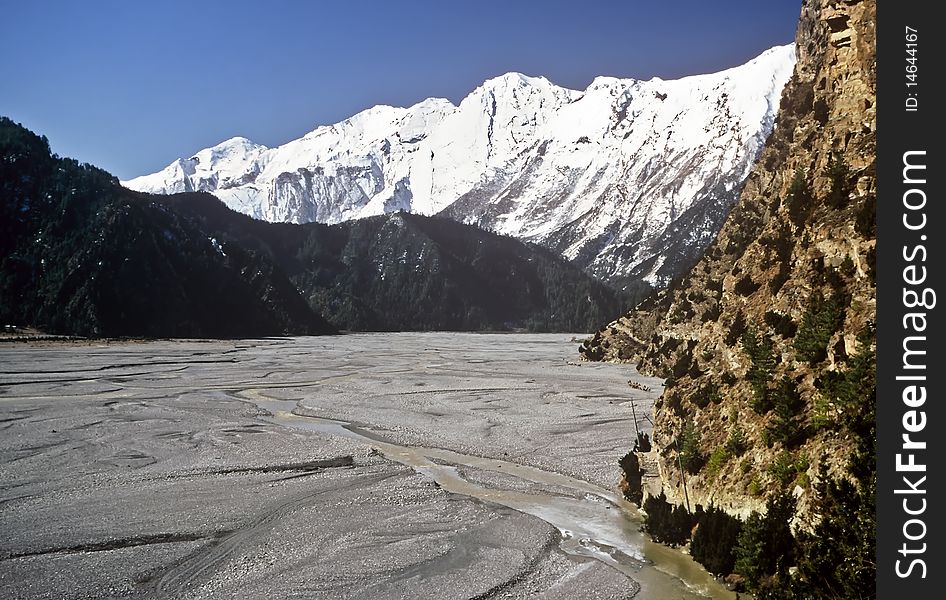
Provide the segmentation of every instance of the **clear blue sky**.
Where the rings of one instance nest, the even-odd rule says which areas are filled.
[[[644,79],[712,72],[743,63],[770,47],[793,41],[802,0],[560,0],[462,2],[457,0],[261,1],[89,1],[0,0],[0,113],[49,138],[55,153],[97,165],[124,179],[159,170],[175,159],[239,134],[272,147],[300,136],[319,125],[333,123],[375,104],[407,106],[428,97],[445,97],[456,103],[486,79],[511,71],[546,77],[558,85],[582,90],[598,75]]]

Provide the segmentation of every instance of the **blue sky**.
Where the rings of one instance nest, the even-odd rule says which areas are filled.
[[[89,2],[0,0],[0,113],[49,138],[54,152],[102,167],[123,179],[159,170],[175,159],[239,134],[272,147],[300,136],[317,126],[337,122],[373,104],[407,106],[428,97],[446,97],[456,103],[486,79],[511,71],[546,77],[558,85],[582,90],[597,75],[647,79],[654,76],[669,78],[716,71],[744,63],[767,48],[792,42],[802,0],[663,0],[481,1],[371,0],[340,2],[300,1],[107,1]]]

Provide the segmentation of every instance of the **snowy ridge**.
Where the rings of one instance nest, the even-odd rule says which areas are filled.
[[[301,138],[272,149],[235,137],[186,159],[179,159],[162,171],[123,182],[128,188],[155,193],[210,191],[235,210],[269,221],[330,223],[402,210],[428,215],[439,214],[550,247],[605,280],[620,281],[641,278],[658,285],[664,283],[714,238],[772,127],[781,92],[795,65],[794,45],[771,48],[747,64],[717,73],[666,81],[657,78],[645,81],[599,77],[584,91],[568,90],[541,78],[510,73],[484,82],[456,106],[444,99],[429,99],[408,108],[375,106],[336,124],[319,127]]]

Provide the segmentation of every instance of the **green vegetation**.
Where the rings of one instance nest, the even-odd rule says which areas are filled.
[[[666,496],[662,493],[658,496],[648,496],[645,500],[642,508],[646,514],[644,525],[644,530],[656,541],[673,547],[685,544],[690,538],[692,529],[695,523],[693,516],[683,506],[675,506],[666,501]]]
[[[794,340],[794,348],[797,359],[814,365],[826,359],[828,342],[833,334],[840,328],[844,320],[844,305],[837,295],[825,299],[819,291],[811,296],[807,310],[803,313],[802,320]]]
[[[705,463],[705,459],[701,449],[701,436],[698,428],[690,419],[685,423],[677,443],[680,463],[683,469],[692,474],[698,473]]]
[[[795,468],[796,476],[794,483],[804,489],[810,488],[810,478],[807,472],[810,467],[810,462],[807,455],[803,454],[799,454],[796,458],[794,465]]]
[[[745,433],[740,425],[736,423],[731,430],[725,445],[726,451],[732,456],[741,456],[748,448],[748,442],[745,436]]]
[[[547,250],[452,221],[407,214],[370,218],[331,226],[264,223],[230,210],[210,194],[149,195],[129,191],[107,172],[52,155],[47,141],[5,118],[0,118],[0,317],[5,323],[36,326],[49,332],[96,336],[219,337],[325,333],[336,330],[321,315],[338,327],[353,330],[478,330],[591,331],[625,308],[622,296]]]
[[[682,508],[668,505],[663,496],[651,500],[645,527],[678,545],[686,543],[685,531],[692,531],[690,554],[714,574],[724,575],[732,571],[744,577],[746,587],[756,598],[773,600],[837,598],[852,599],[872,597],[874,588],[876,464],[874,449],[876,431],[874,398],[876,382],[873,327],[866,327],[858,336],[857,351],[846,358],[842,369],[824,374],[817,382],[822,396],[830,399],[839,416],[828,425],[855,442],[855,449],[845,474],[830,475],[823,459],[813,480],[808,472],[812,464],[806,453],[792,449],[792,442],[807,434],[801,426],[802,404],[794,381],[784,376],[770,392],[774,410],[763,436],[783,446],[766,470],[781,490],[768,497],[764,513],[753,512],[744,523],[712,507],[704,513],[699,506],[694,515],[682,514]],[[745,435],[737,421],[737,411],[732,410],[728,419],[733,423],[727,442],[713,451],[707,462],[707,473],[711,478],[746,448]],[[820,516],[812,526],[793,532],[791,526],[796,511],[795,498],[787,490],[797,485],[809,491],[813,514]],[[767,488],[755,473],[746,488],[750,496],[763,497]],[[691,422],[687,422],[679,439],[682,447],[687,439],[700,439]],[[759,360],[763,341],[747,339],[748,352]],[[739,469],[746,477],[753,471],[750,455],[739,461]]]
[[[799,587],[815,590],[820,596],[810,592],[805,597],[860,598],[869,597],[875,583],[876,569],[874,562],[876,543],[875,511],[876,473],[873,447],[861,443],[852,465],[856,481],[845,478],[825,478],[815,485],[816,510],[822,517],[812,532],[800,532],[797,541],[799,549],[798,555]]]
[[[750,457],[746,456],[740,462],[740,470],[742,474],[748,474],[751,470],[753,465],[752,461]]]
[[[734,552],[735,556],[734,572],[745,577],[748,589],[757,593],[758,597],[765,597],[769,594],[777,592],[787,578],[789,567],[794,564],[795,548],[795,541],[790,528],[790,524],[795,514],[795,500],[789,493],[774,495],[767,501],[765,515],[753,512],[743,524]]]
[[[634,452],[627,452],[619,461],[619,465],[624,475],[624,478],[628,485],[627,489],[623,493],[625,499],[640,506],[643,495],[642,482],[642,471],[639,460]]]
[[[816,381],[821,397],[820,403],[823,407],[824,413],[819,423],[822,427],[856,429],[861,426],[864,407],[864,399],[872,394],[876,384],[875,354],[871,347],[873,336],[873,327],[866,327],[858,336],[857,351],[847,359],[846,370],[828,372]]]
[[[715,479],[723,467],[732,459],[743,455],[748,448],[748,442],[741,426],[735,422],[735,415],[731,420],[735,423],[730,430],[729,436],[724,444],[716,447],[711,454],[706,464],[706,470],[708,478]]]
[[[784,450],[777,455],[775,461],[769,465],[768,470],[769,474],[778,482],[784,486],[794,477],[794,468],[791,454],[788,450]]]
[[[752,327],[746,329],[742,336],[742,347],[744,352],[750,360],[750,367],[747,373],[747,378],[753,390],[753,398],[751,406],[756,413],[763,415],[772,408],[772,400],[769,389],[769,385],[776,363],[772,341],[767,336],[757,334]]]
[[[699,506],[693,515],[682,507],[669,504],[663,494],[645,499],[645,529],[656,541],[673,546],[683,545],[690,541],[690,554],[712,573],[719,576],[734,573],[744,576],[746,588],[758,598],[774,600],[872,597],[875,573],[873,562],[875,546],[874,511],[875,478],[870,476],[853,484],[848,478],[824,478],[815,487],[818,513],[823,517],[812,531],[792,532],[791,525],[796,509],[795,497],[786,492],[773,495],[767,500],[765,513],[752,512],[745,522],[712,506],[705,512]],[[871,474],[871,457],[859,453],[853,465],[866,468],[861,474]],[[801,457],[793,463],[786,459],[786,470],[800,472],[808,467],[807,458]],[[790,567],[798,567],[797,576],[789,575]]]
[[[809,467],[809,463],[807,457],[803,455],[796,456],[788,450],[782,450],[776,457],[775,461],[769,465],[768,472],[783,488],[791,483],[797,482],[802,475],[805,474]]]
[[[732,457],[732,455],[726,446],[717,446],[710,455],[706,465],[706,471],[708,478],[715,479],[723,467]]]
[[[747,487],[748,493],[752,496],[758,496],[762,495],[763,491],[763,487],[761,482],[758,477],[759,476],[754,476],[750,481]]]
[[[786,204],[791,221],[797,227],[801,227],[807,218],[812,208],[813,202],[813,197],[809,186],[806,180],[806,175],[803,170],[799,169],[795,171],[789,189]]]
[[[711,505],[705,512],[697,511],[697,526],[693,534],[690,549],[691,556],[711,573],[718,576],[724,576],[733,572],[736,558],[734,552],[742,527],[742,521],[729,515],[720,509]]]
[[[828,194],[825,200],[826,205],[837,210],[844,207],[849,203],[851,193],[854,189],[850,170],[844,161],[840,153],[834,152],[831,156],[825,173],[831,182]]]
[[[826,395],[819,391],[814,398],[814,404],[810,422],[813,432],[834,428],[839,423],[838,418],[839,410],[833,401]]]
[[[215,235],[259,252],[280,266],[316,309],[344,330],[476,330],[593,331],[626,308],[622,296],[545,249],[450,220],[403,213],[367,218],[328,226],[316,223],[297,225],[264,223],[230,211],[209,195],[189,194],[161,198],[162,203],[196,220]]]
[[[780,443],[787,448],[795,446],[805,438],[805,431],[801,416],[803,409],[805,405],[798,392],[795,382],[783,376],[772,393],[773,415],[766,428],[769,438]]]
[[[850,476],[823,477],[814,484],[814,511],[822,517],[811,532],[801,532],[798,537],[798,557],[799,579],[808,589],[805,597],[865,598],[871,595],[875,581],[876,520],[875,507],[876,483],[876,419],[875,404],[876,382],[876,357],[871,346],[875,336],[872,328],[868,327],[861,332],[858,339],[859,351],[851,357],[844,377],[841,425],[855,441],[855,449],[847,470]],[[826,474],[827,468],[822,461],[819,471]]]

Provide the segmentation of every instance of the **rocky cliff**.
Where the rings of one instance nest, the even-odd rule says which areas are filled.
[[[857,440],[868,435],[873,422],[875,286],[875,2],[871,0],[804,0],[796,38],[797,62],[793,76],[784,90],[774,129],[720,233],[688,275],[596,333],[580,350],[585,359],[637,363],[642,371],[668,378],[654,415],[654,452],[664,490],[671,502],[684,503],[684,476],[690,505],[715,505],[741,517],[764,508],[767,496],[786,489],[797,497],[800,520],[815,520],[814,483],[829,475],[844,476]]]

